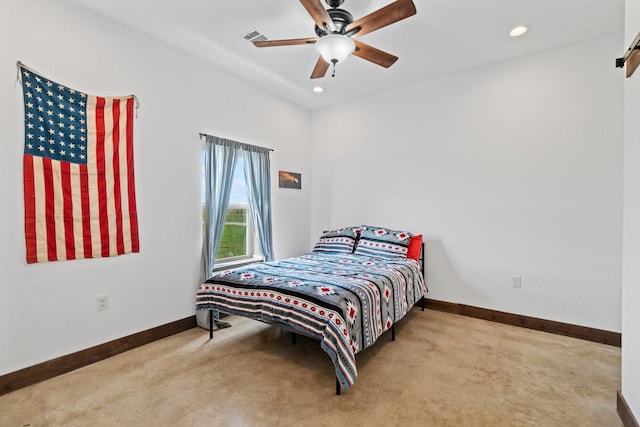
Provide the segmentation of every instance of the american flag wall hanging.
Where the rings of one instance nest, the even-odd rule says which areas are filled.
[[[123,254],[139,252],[138,226],[134,183],[133,122],[136,96],[100,97],[87,94],[56,83],[42,76],[18,62],[18,67],[23,89],[25,133],[23,162],[24,210],[26,250],[26,263],[115,256]]]

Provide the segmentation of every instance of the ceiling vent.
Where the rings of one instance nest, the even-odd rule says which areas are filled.
[[[270,39],[265,35],[254,29],[248,32],[242,36],[244,39],[252,43],[254,42],[261,41],[265,41]]]

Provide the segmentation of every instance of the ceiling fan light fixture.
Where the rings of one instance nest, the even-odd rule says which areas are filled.
[[[332,63],[334,64],[345,61],[355,50],[355,42],[350,38],[340,34],[328,34],[328,35],[321,37],[315,44],[316,49],[327,63]]]
[[[528,26],[524,25],[519,25],[514,27],[510,30],[509,35],[512,37],[518,37],[523,35],[529,30]]]

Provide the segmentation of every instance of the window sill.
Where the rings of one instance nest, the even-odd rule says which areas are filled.
[[[264,258],[260,256],[254,256],[254,257],[238,260],[231,261],[217,264],[215,264],[212,270],[213,273],[224,270],[230,269],[247,265],[264,261]]]

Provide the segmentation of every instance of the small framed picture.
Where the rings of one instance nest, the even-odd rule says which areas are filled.
[[[284,188],[301,189],[301,174],[292,172],[283,171],[279,171],[279,187]]]

